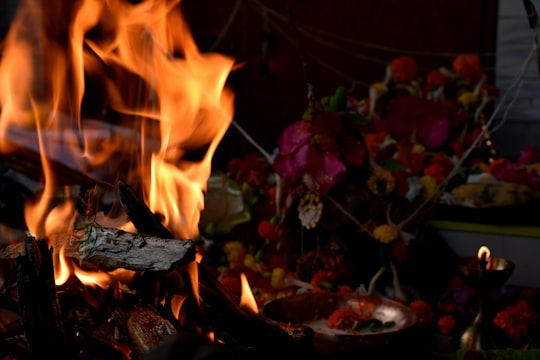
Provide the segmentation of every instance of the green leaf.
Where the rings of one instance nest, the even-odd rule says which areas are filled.
[[[403,170],[407,168],[404,164],[396,160],[385,160],[387,161],[382,161],[381,160],[380,165],[386,169],[391,171],[398,170]]]

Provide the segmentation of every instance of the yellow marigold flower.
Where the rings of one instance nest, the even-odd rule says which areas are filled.
[[[423,191],[422,193],[425,199],[434,197],[437,193],[438,189],[438,185],[437,180],[432,177],[427,175],[422,177],[418,180],[423,187]]]
[[[411,150],[411,153],[423,153],[425,151],[425,147],[421,144],[414,144]]]
[[[373,237],[377,240],[382,243],[387,244],[391,242],[399,236],[399,231],[397,227],[393,225],[388,224],[384,224],[377,227],[373,230]]]
[[[245,258],[246,250],[243,244],[239,241],[231,241],[224,245],[224,251],[226,255],[229,265],[231,269],[237,268],[241,268],[243,266]]]
[[[478,103],[478,95],[472,92],[468,91],[462,93],[462,94],[458,96],[457,101],[463,105],[463,106],[467,106],[474,105]]]
[[[390,171],[380,168],[378,168],[373,171],[373,173],[370,177],[367,182],[368,187],[374,194],[383,195],[387,194],[393,191],[396,185],[396,181]]]
[[[256,269],[256,262],[255,257],[251,254],[246,254],[244,260],[244,266],[251,269]]]
[[[386,93],[388,90],[388,89],[387,85],[383,82],[376,82],[371,85],[371,89],[373,89],[378,95],[382,95]]]
[[[274,268],[272,274],[271,281],[271,285],[275,288],[280,288],[284,286],[285,274],[286,276],[285,271],[281,268]]]

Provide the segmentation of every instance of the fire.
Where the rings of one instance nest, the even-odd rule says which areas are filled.
[[[240,273],[241,287],[241,291],[240,306],[243,307],[254,314],[258,314],[259,310],[258,311],[258,306],[246,276],[244,273]]]
[[[488,261],[490,258],[490,250],[486,245],[485,247],[484,245],[480,247],[477,254],[477,258],[480,260],[484,259],[482,260]]]
[[[38,154],[42,169],[36,169],[43,185],[33,202],[26,207],[25,218],[29,231],[38,238],[46,237],[73,224],[74,204],[70,199],[56,199],[54,193],[74,180],[60,178],[64,169],[73,170],[103,184],[115,184],[118,179],[140,186],[145,201],[153,212],[162,216],[163,223],[177,238],[194,239],[198,234],[199,217],[204,205],[204,197],[213,154],[232,121],[234,96],[226,84],[229,73],[233,70],[234,59],[218,54],[199,52],[181,12],[179,0],[159,0],[134,3],[126,0],[55,0],[44,2],[36,0],[22,0],[6,39],[0,65],[0,150],[2,154],[23,153]]]
[[[140,191],[144,201],[155,214],[160,215],[164,226],[177,238],[196,239],[213,155],[233,119],[234,95],[226,83],[235,61],[221,54],[200,52],[181,13],[180,0],[148,0],[137,2],[126,0],[21,0],[5,42],[0,62],[0,156],[23,155],[37,161],[31,177],[39,179],[34,198],[26,204],[24,215],[28,231],[38,239],[54,239],[54,234],[72,230],[77,220],[75,197],[65,196],[65,190],[81,184],[81,178],[111,190],[119,179]],[[107,289],[120,281],[115,277],[121,275],[99,271],[86,271],[73,261],[67,261],[62,249],[55,265],[56,285],[63,285],[73,274],[84,284]],[[195,297],[199,302],[198,275],[198,259],[187,266]],[[183,300],[177,297],[172,304],[174,313],[178,316]],[[257,306],[251,293],[251,306]]]
[[[55,284],[58,286],[62,285],[68,280],[71,273],[71,269],[69,264],[65,256],[65,247],[62,247],[59,252],[59,260],[55,262]]]

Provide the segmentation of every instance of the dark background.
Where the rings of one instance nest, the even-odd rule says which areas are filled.
[[[384,79],[386,65],[397,56],[410,55],[416,58],[422,72],[443,66],[451,66],[452,59],[459,53],[479,53],[490,77],[494,77],[497,12],[497,0],[440,0],[436,1],[414,0],[378,0],[368,1],[344,0],[183,0],[181,4],[195,39],[201,52],[214,51],[231,55],[243,66],[230,75],[229,83],[235,91],[235,122],[269,153],[277,146],[277,138],[286,126],[300,117],[308,104],[304,60],[307,60],[308,78],[314,86],[314,95],[319,98],[333,93],[338,86],[342,85],[349,89],[351,94],[359,98],[366,97],[369,84]],[[215,166],[222,167],[232,157],[256,150],[232,125],[214,156]],[[0,0],[0,35],[4,37],[16,7],[17,0]],[[302,56],[300,41],[307,56]]]
[[[443,66],[451,67],[452,60],[457,54],[475,53],[480,55],[490,77],[494,79],[497,11],[497,1],[484,0],[468,1],[383,0],[371,1],[341,0],[296,0],[236,1],[184,0],[182,4],[193,34],[202,51],[209,49],[233,55],[245,65],[230,77],[236,92],[235,121],[251,135],[262,147],[271,152],[276,145],[278,136],[287,125],[300,118],[307,105],[307,91],[304,73],[302,52],[298,45],[300,39],[306,52],[310,80],[314,86],[315,97],[321,97],[332,94],[338,86],[342,85],[349,89],[351,94],[359,98],[367,97],[369,84],[384,79],[387,64],[397,56],[412,55],[418,62],[422,73]],[[222,165],[230,158],[255,149],[231,126],[214,157],[216,164]],[[228,19],[232,17],[229,28]]]

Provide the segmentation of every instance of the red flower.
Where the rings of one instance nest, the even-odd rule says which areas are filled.
[[[366,157],[367,151],[363,144],[355,137],[351,135],[352,136],[347,136],[343,139],[343,143],[342,150],[345,162],[348,165],[355,166],[359,166],[363,165]]]
[[[335,280],[334,274],[329,271],[318,270],[313,276],[310,282],[310,284],[314,287],[313,291],[327,291],[331,289]]]
[[[438,329],[441,334],[446,335],[450,333],[456,329],[456,322],[452,315],[448,314],[439,317],[437,324]]]
[[[384,131],[380,131],[378,132],[371,132],[364,134],[364,138],[365,144],[367,150],[370,154],[375,155],[379,152],[379,147],[384,140],[388,135],[388,132]]]
[[[260,188],[262,184],[266,184],[270,171],[268,163],[265,159],[261,158],[257,153],[251,153],[246,155],[243,159],[235,158],[229,161],[228,168],[230,177],[235,180],[238,184],[242,184],[246,183],[253,188]]]
[[[461,55],[455,58],[453,64],[453,68],[455,72],[468,82],[474,82],[478,81],[482,78],[484,74],[484,70],[481,64],[480,58],[476,55],[472,54],[464,54],[466,55]]]
[[[449,158],[445,156],[441,155],[434,155],[429,161],[424,171],[424,175],[427,175],[435,179],[439,183],[443,181],[448,175],[453,168],[453,164]]]
[[[418,67],[415,59],[411,57],[407,56],[403,56],[395,59],[391,62],[390,66],[394,77],[397,81],[404,82],[410,81],[415,79],[418,73]]]
[[[422,327],[427,326],[432,324],[434,320],[434,314],[433,310],[429,304],[423,300],[420,299],[412,301],[408,306],[417,314],[418,318],[418,325]]]
[[[491,163],[486,170],[486,171],[494,176],[497,180],[514,183],[526,185],[536,190],[538,186],[538,182],[537,180],[536,173],[533,171],[523,167],[519,167],[513,163],[509,160],[504,158],[498,158]]]
[[[430,91],[443,86],[447,85],[449,81],[449,78],[444,74],[440,71],[436,70],[432,70],[434,71],[429,72],[426,78],[426,87],[428,91]]]
[[[505,332],[509,339],[515,342],[518,342],[528,335],[528,325],[534,325],[538,319],[538,314],[534,309],[529,301],[523,300],[519,300],[512,306],[508,306],[505,310],[498,312],[493,320],[494,323]]]
[[[394,259],[399,263],[406,263],[408,259],[409,254],[407,245],[402,241],[393,241],[391,246],[391,252]]]
[[[392,100],[389,105],[387,116],[383,119],[378,119],[377,126],[382,130],[386,130],[396,141],[405,146],[415,144],[421,144],[428,148],[438,148],[448,139],[451,117],[453,116],[447,108],[438,103],[426,100],[410,95],[402,95]]]
[[[392,171],[392,176],[393,175],[396,182],[397,194],[398,197],[404,197],[407,193],[409,190],[409,184],[407,180],[410,175],[404,170],[394,170],[396,171]]]
[[[417,175],[424,169],[425,165],[426,153],[422,152],[404,152],[401,157],[402,157],[402,162],[406,165],[413,175]]]

